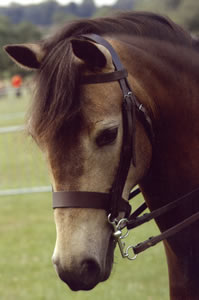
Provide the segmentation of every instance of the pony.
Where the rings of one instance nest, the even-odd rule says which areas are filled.
[[[151,13],[137,12],[129,12],[110,17],[75,21],[67,24],[52,36],[36,43],[5,46],[6,53],[21,67],[36,71],[36,90],[28,115],[27,129],[46,157],[54,193],[67,191],[67,198],[77,192],[83,203],[89,194],[95,203],[94,193],[110,194],[117,173],[123,147],[123,139],[126,133],[124,126],[122,110],[123,96],[117,80],[103,80],[88,82],[92,77],[110,78],[110,74],[117,73],[110,50],[101,44],[84,36],[94,34],[104,38],[114,50],[128,73],[128,82],[133,94],[140,101],[139,110],[144,106],[151,121],[154,135],[153,142],[142,119],[136,111],[133,115],[132,157],[119,196],[127,203],[130,190],[138,184],[148,207],[153,212],[198,187],[199,183],[199,169],[197,164],[199,148],[199,100],[199,56],[197,44],[190,34],[168,18]],[[71,205],[67,207],[55,206],[54,213],[57,236],[52,260],[58,275],[72,290],[89,290],[110,277],[116,242],[105,209],[90,206],[90,198],[88,207]],[[170,292],[170,299],[199,299],[199,245],[198,236],[199,223],[197,220],[182,231],[164,240],[164,246],[168,264]],[[194,197],[169,212],[155,219],[161,233],[199,210],[198,197]],[[124,218],[124,212],[119,210],[118,219]]]

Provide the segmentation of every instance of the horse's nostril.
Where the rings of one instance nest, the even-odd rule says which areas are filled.
[[[86,259],[88,260],[84,260],[81,265],[81,274],[84,279],[84,281],[91,284],[96,282],[96,283],[100,281],[100,267],[98,263],[95,260],[91,259]]]

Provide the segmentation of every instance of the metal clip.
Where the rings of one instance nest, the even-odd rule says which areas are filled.
[[[132,260],[136,259],[137,255],[131,256],[129,254],[129,250],[132,249],[132,250],[134,249],[133,246],[129,246],[125,251],[125,244],[122,240],[126,238],[128,236],[129,232],[127,229],[127,231],[124,235],[122,232],[122,230],[125,226],[126,228],[126,223],[129,221],[125,218],[119,220],[115,219],[112,221],[111,220],[111,214],[109,214],[108,217],[108,222],[112,225],[113,229],[113,235],[115,239],[115,240],[118,244],[121,254],[123,258],[129,258],[127,259]]]

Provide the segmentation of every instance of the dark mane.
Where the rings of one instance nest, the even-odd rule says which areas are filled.
[[[192,47],[192,37],[179,26],[174,23],[169,19],[152,13],[136,12],[119,14],[114,17],[75,21],[68,24],[59,31],[53,36],[41,42],[47,54],[37,75],[37,88],[36,95],[30,110],[30,116],[32,121],[32,125],[35,136],[40,138],[49,134],[52,136],[70,118],[75,115],[81,109],[79,97],[79,75],[81,72],[77,67],[74,61],[71,49],[70,42],[71,37],[87,33],[95,33],[101,35],[108,35],[115,36],[124,35],[144,37],[157,40],[163,40],[170,43],[182,45],[186,47]]]
[[[95,33],[100,35],[115,34],[113,35],[121,34],[141,36],[145,36],[149,38],[168,41],[181,44],[192,44],[192,39],[189,33],[184,30],[179,26],[166,17],[161,16],[153,13],[147,12],[131,12],[129,13],[124,13],[118,14],[113,17],[100,18],[92,19],[85,19],[76,21],[66,24],[56,35],[49,39],[45,41],[44,45],[47,49],[52,47],[60,41],[70,38],[71,36],[75,36],[88,33]]]

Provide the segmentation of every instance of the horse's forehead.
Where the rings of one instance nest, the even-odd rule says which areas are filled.
[[[99,117],[101,118],[105,118],[109,116],[116,116],[120,114],[121,110],[122,94],[118,82],[109,82],[111,83],[92,84],[88,85],[83,88],[83,101],[82,99],[83,105],[83,113],[86,117],[88,121],[95,122]]]

